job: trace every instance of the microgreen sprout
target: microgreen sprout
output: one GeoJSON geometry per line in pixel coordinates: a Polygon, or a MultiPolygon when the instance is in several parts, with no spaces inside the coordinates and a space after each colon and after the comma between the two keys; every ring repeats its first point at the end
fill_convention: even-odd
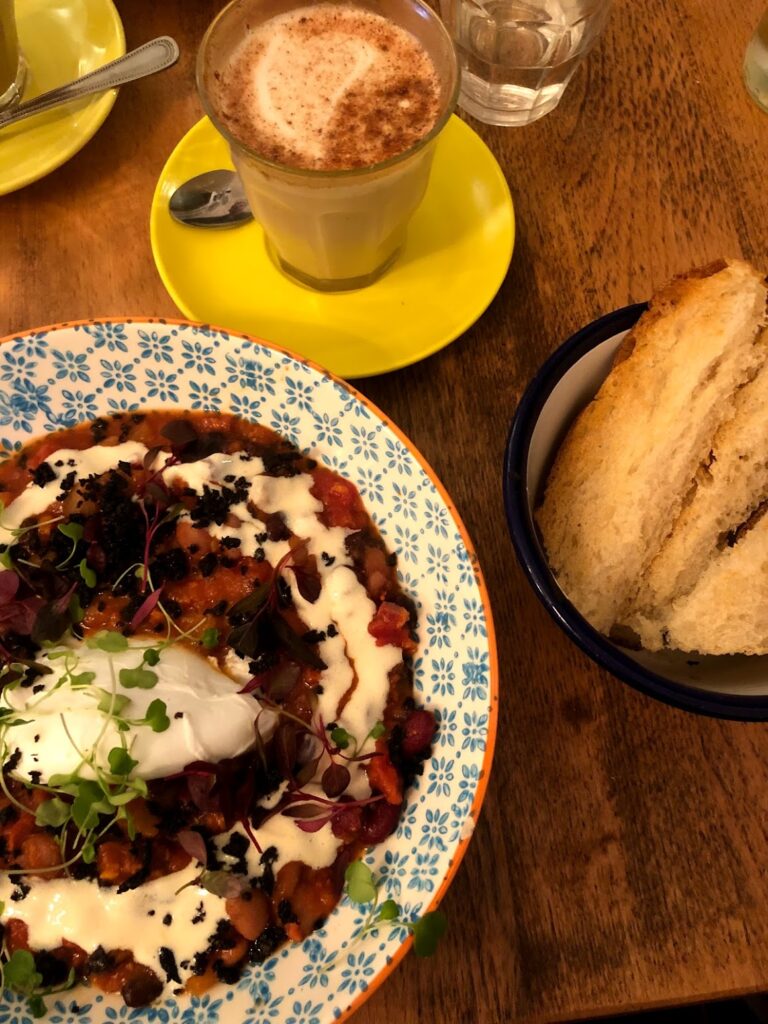
{"type": "Polygon", "coordinates": [[[78,571],[84,583],[91,589],[95,588],[97,583],[97,576],[94,570],[88,566],[86,559],[83,557],[78,566],[78,571]]]}
{"type": "Polygon", "coordinates": [[[59,524],[57,528],[59,532],[69,539],[72,543],[71,549],[65,559],[56,566],[57,571],[65,568],[74,556],[79,542],[83,538],[84,529],[81,524],[74,522],[67,522],[69,523],[59,524]]]}
{"type": "Polygon", "coordinates": [[[28,950],[16,949],[0,967],[0,988],[7,988],[26,997],[29,1011],[34,1018],[45,1017],[46,1007],[43,996],[67,990],[73,987],[75,980],[75,972],[71,968],[63,984],[55,986],[43,987],[43,976],[37,969],[33,955],[28,950]]]}

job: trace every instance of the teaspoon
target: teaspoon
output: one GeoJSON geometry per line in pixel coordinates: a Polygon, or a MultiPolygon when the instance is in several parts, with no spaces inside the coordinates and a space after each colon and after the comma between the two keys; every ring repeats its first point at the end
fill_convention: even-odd
{"type": "Polygon", "coordinates": [[[180,55],[178,45],[172,38],[165,36],[152,40],[80,78],[24,102],[0,114],[0,128],[63,103],[98,92],[105,91],[160,71],[174,64],[180,55]]]}
{"type": "Polygon", "coordinates": [[[186,181],[175,190],[169,201],[169,209],[172,217],[179,222],[188,225],[204,227],[225,227],[247,222],[253,218],[238,175],[232,170],[219,169],[205,172],[186,181]]]}

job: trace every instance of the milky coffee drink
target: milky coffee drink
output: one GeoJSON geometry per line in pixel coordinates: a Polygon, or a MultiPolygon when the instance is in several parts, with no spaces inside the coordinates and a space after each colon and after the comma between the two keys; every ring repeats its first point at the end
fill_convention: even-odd
{"type": "Polygon", "coordinates": [[[436,139],[455,105],[458,77],[457,59],[449,36],[436,14],[419,0],[317,0],[232,0],[207,31],[198,61],[198,84],[205,109],[225,138],[272,259],[287,274],[314,288],[333,291],[370,284],[395,260],[404,243],[406,227],[426,190],[436,139]]]}
{"type": "Polygon", "coordinates": [[[244,144],[268,160],[294,167],[326,171],[370,167],[406,151],[431,130],[440,112],[440,84],[435,66],[423,46],[411,33],[378,14],[358,7],[331,4],[298,8],[277,16],[254,29],[235,53],[221,77],[218,95],[220,115],[232,132],[244,144]]]}

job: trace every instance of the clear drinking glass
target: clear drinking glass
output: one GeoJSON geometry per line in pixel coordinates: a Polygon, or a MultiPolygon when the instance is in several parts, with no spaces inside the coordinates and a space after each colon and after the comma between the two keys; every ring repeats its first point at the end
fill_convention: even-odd
{"type": "Polygon", "coordinates": [[[395,260],[404,242],[407,225],[425,193],[437,138],[455,107],[458,90],[458,64],[452,41],[437,15],[418,0],[354,0],[354,6],[382,15],[412,33],[422,44],[433,61],[440,80],[441,103],[437,121],[428,135],[399,155],[370,167],[331,171],[301,169],[269,161],[237,139],[219,117],[215,103],[214,77],[224,67],[248,29],[284,12],[312,5],[317,0],[234,0],[216,18],[205,34],[198,57],[197,74],[198,89],[204,109],[227,142],[254,215],[263,227],[271,257],[285,273],[318,290],[331,291],[362,287],[374,282],[395,260]]]}
{"type": "Polygon", "coordinates": [[[460,108],[483,122],[505,126],[519,126],[535,121],[555,108],[576,68],[593,46],[607,19],[611,0],[440,0],[442,16],[451,33],[459,53],[461,69],[460,108]]]}
{"type": "Polygon", "coordinates": [[[768,112],[768,10],[766,10],[751,39],[746,51],[744,65],[744,75],[745,83],[750,94],[757,104],[768,112]]]}
{"type": "Polygon", "coordinates": [[[0,0],[0,111],[7,109],[19,102],[25,81],[26,66],[19,47],[14,10],[14,0],[0,0]]]}

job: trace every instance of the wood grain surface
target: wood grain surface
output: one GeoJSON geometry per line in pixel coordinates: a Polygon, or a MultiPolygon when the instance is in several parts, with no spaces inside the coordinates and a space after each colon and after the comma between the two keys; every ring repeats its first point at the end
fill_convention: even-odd
{"type": "MultiPolygon", "coordinates": [[[[500,642],[501,722],[492,784],[474,841],[444,905],[452,926],[434,962],[409,958],[356,1016],[358,1024],[458,1024],[569,1019],[768,988],[768,727],[707,720],[657,704],[599,670],[565,639],[541,608],[515,562],[502,511],[501,468],[506,429],[523,388],[542,361],[571,331],[612,308],[645,298],[674,273],[723,255],[743,255],[768,270],[768,117],[751,104],[740,80],[743,51],[762,10],[762,0],[617,0],[606,33],[554,114],[523,130],[476,127],[498,157],[512,189],[518,217],[517,245],[509,275],[491,308],[467,334],[440,354],[407,370],[362,382],[361,387],[413,439],[447,485],[474,538],[488,580],[500,642]]],[[[152,263],[148,233],[149,203],[161,166],[180,137],[201,115],[193,84],[194,49],[221,0],[118,0],[130,47],[165,32],[178,38],[184,56],[170,72],[124,88],[102,130],[75,158],[48,178],[0,200],[0,335],[75,317],[176,314],[152,263]]]]}

